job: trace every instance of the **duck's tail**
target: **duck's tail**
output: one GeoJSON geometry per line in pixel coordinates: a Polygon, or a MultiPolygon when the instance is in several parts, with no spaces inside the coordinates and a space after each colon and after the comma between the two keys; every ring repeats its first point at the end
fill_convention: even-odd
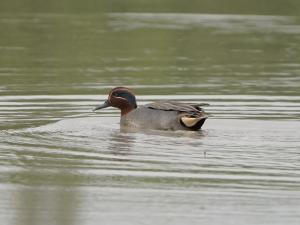
{"type": "Polygon", "coordinates": [[[202,126],[207,118],[207,116],[206,115],[200,116],[195,116],[185,115],[181,117],[180,118],[180,123],[185,127],[192,130],[199,130],[202,126]]]}

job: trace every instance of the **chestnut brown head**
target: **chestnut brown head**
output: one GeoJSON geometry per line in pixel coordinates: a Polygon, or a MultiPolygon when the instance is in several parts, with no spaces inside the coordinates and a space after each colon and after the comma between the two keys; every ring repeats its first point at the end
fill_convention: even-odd
{"type": "Polygon", "coordinates": [[[111,106],[117,108],[121,110],[121,115],[124,115],[137,108],[136,99],[134,95],[128,88],[122,87],[115,87],[117,88],[113,88],[110,92],[107,100],[101,105],[97,106],[93,111],[109,107],[111,106]]]}

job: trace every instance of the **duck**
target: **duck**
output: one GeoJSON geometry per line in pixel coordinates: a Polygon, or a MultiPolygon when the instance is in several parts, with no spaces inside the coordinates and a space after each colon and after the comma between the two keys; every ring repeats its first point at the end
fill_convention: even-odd
{"type": "Polygon", "coordinates": [[[109,107],[114,107],[120,109],[121,113],[120,124],[121,128],[135,128],[142,129],[165,130],[186,130],[195,131],[200,130],[208,116],[201,107],[209,104],[201,103],[202,104],[184,103],[173,101],[158,101],[144,105],[137,106],[136,98],[133,92],[129,88],[123,87],[116,87],[110,90],[107,100],[102,104],[95,107],[93,111],[103,109],[109,107]]]}

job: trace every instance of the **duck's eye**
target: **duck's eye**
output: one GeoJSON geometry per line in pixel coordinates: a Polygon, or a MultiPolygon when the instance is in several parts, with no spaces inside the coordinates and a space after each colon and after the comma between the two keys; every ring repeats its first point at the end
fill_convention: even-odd
{"type": "Polygon", "coordinates": [[[124,97],[124,93],[120,92],[115,92],[117,93],[113,93],[114,98],[115,97],[118,97],[121,98],[119,97],[123,98],[124,97]]]}
{"type": "Polygon", "coordinates": [[[117,93],[113,93],[114,98],[115,97],[122,98],[126,98],[127,97],[127,93],[121,92],[115,92],[117,93]]]}

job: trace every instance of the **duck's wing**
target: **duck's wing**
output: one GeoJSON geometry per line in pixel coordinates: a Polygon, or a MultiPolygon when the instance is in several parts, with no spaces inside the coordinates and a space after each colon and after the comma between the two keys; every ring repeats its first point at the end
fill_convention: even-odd
{"type": "Polygon", "coordinates": [[[186,103],[184,104],[188,104],[192,106],[200,111],[203,111],[201,107],[205,106],[209,106],[209,104],[207,103],[186,103]]]}
{"type": "Polygon", "coordinates": [[[200,106],[207,105],[209,104],[205,104],[186,103],[172,102],[167,101],[169,102],[158,101],[160,102],[155,102],[145,105],[145,107],[152,109],[158,110],[171,111],[177,111],[179,115],[178,116],[181,125],[189,129],[194,130],[199,130],[203,124],[207,117],[207,115],[202,109],[200,106]]]}
{"type": "Polygon", "coordinates": [[[209,105],[208,104],[200,103],[202,104],[189,103],[171,102],[170,101],[166,102],[162,101],[157,101],[159,102],[155,102],[145,105],[145,107],[158,110],[170,111],[174,111],[190,113],[196,113],[203,112],[201,106],[205,105],[209,105]]]}

